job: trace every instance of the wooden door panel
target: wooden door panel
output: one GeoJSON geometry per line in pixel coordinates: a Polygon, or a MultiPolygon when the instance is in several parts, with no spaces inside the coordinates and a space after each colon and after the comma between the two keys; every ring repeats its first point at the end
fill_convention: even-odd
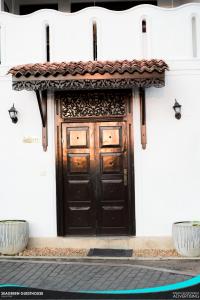
{"type": "Polygon", "coordinates": [[[94,168],[93,164],[94,160],[94,152],[93,125],[86,123],[64,123],[62,131],[63,135],[63,176],[64,208],[65,234],[95,234],[95,199],[93,177],[94,168]]]}
{"type": "Polygon", "coordinates": [[[67,145],[68,149],[73,148],[89,148],[89,128],[87,127],[79,127],[75,128],[67,128],[67,145]]]}
{"type": "Polygon", "coordinates": [[[112,227],[119,227],[117,228],[123,227],[126,223],[126,221],[124,219],[124,211],[123,213],[124,207],[119,205],[117,206],[102,206],[102,225],[101,225],[104,229],[108,229],[111,227],[111,223],[112,223],[112,227]]]}
{"type": "Polygon", "coordinates": [[[125,189],[124,184],[122,179],[116,179],[118,180],[111,179],[113,180],[103,180],[101,181],[102,187],[102,201],[113,201],[117,202],[124,201],[124,192],[125,194],[124,187],[125,189]]]}
{"type": "Polygon", "coordinates": [[[96,130],[97,160],[99,154],[100,165],[99,163],[98,173],[100,184],[98,188],[97,231],[100,234],[127,234],[129,226],[128,201],[128,191],[127,187],[124,183],[124,170],[127,166],[126,132],[126,122],[102,122],[96,124],[96,130]]]}
{"type": "Polygon", "coordinates": [[[89,174],[90,172],[90,155],[86,153],[87,154],[83,154],[82,153],[78,154],[68,154],[68,168],[69,176],[71,173],[71,175],[76,173],[77,174],[89,174]]]}
{"type": "Polygon", "coordinates": [[[66,218],[68,218],[67,222],[67,226],[65,228],[65,234],[70,235],[86,235],[95,234],[94,227],[94,223],[91,217],[91,209],[89,206],[81,207],[83,206],[79,207],[70,207],[69,206],[67,210],[65,210],[65,214],[66,218]]]}
{"type": "Polygon", "coordinates": [[[91,181],[89,180],[69,180],[68,183],[68,188],[67,201],[70,202],[83,202],[81,201],[87,202],[91,202],[92,200],[93,193],[92,192],[92,188],[91,181]]]}
{"type": "Polygon", "coordinates": [[[88,206],[82,207],[82,206],[80,207],[69,207],[68,218],[69,218],[68,223],[69,227],[71,227],[71,229],[76,229],[78,226],[80,231],[82,227],[89,227],[93,225],[90,220],[90,207],[88,206]]]}
{"type": "Polygon", "coordinates": [[[106,126],[101,126],[100,129],[100,147],[121,147],[122,139],[122,130],[121,126],[118,126],[114,127],[110,126],[104,127],[106,126]]]}
{"type": "Polygon", "coordinates": [[[127,221],[126,216],[127,214],[123,205],[119,205],[111,206],[105,205],[107,206],[102,206],[101,209],[100,213],[101,217],[99,221],[98,232],[100,234],[127,234],[127,221]]]}
{"type": "Polygon", "coordinates": [[[102,174],[118,174],[123,172],[123,158],[121,153],[101,153],[100,155],[101,173],[102,174]]]}

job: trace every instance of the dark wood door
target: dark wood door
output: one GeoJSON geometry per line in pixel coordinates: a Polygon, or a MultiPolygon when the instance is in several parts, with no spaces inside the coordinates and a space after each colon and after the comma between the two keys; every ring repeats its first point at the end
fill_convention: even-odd
{"type": "Polygon", "coordinates": [[[130,222],[129,218],[128,179],[128,154],[126,121],[119,122],[105,122],[83,123],[62,123],[62,130],[63,152],[63,186],[64,208],[64,234],[81,234],[85,235],[98,234],[111,234],[116,235],[129,233],[129,228],[130,222]]]}

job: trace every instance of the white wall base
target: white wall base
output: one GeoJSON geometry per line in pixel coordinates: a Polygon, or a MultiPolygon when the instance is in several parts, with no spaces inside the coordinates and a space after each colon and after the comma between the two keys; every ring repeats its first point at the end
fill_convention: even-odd
{"type": "Polygon", "coordinates": [[[126,237],[123,236],[119,237],[66,237],[44,238],[29,238],[28,248],[41,248],[45,247],[56,248],[73,248],[78,249],[76,248],[87,249],[93,248],[122,249],[160,249],[164,250],[173,249],[174,247],[172,242],[172,238],[167,236],[165,237],[126,237]]]}

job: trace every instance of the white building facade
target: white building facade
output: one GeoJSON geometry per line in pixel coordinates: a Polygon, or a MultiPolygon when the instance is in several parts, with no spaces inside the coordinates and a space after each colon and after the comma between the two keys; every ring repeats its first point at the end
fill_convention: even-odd
{"type": "MultiPolygon", "coordinates": [[[[173,9],[171,1],[158,1],[158,6],[148,5],[140,5],[124,11],[112,11],[99,7],[90,7],[74,13],[70,13],[69,3],[59,0],[57,10],[42,10],[19,17],[19,3],[7,3],[11,13],[1,11],[0,16],[0,81],[1,99],[0,104],[1,142],[1,183],[0,196],[1,202],[0,219],[26,219],[29,223],[30,229],[31,245],[62,246],[69,246],[69,239],[73,247],[79,247],[78,237],[82,238],[82,247],[101,245],[96,234],[63,234],[59,234],[58,193],[58,185],[56,185],[56,152],[57,148],[55,94],[53,90],[48,91],[47,100],[48,144],[47,151],[43,151],[42,140],[41,119],[35,91],[15,91],[12,87],[12,75],[7,73],[13,66],[46,62],[48,48],[50,62],[85,62],[94,60],[94,23],[96,28],[97,61],[122,61],[163,59],[170,69],[165,71],[165,86],[160,88],[152,87],[145,88],[146,115],[145,120],[147,145],[143,148],[141,142],[141,106],[138,87],[131,87],[132,123],[132,133],[133,146],[130,151],[133,158],[132,190],[131,199],[133,216],[131,220],[134,230],[123,235],[117,233],[105,238],[107,247],[156,247],[159,241],[159,247],[171,247],[171,228],[174,221],[199,220],[200,174],[200,120],[199,116],[200,108],[199,96],[200,92],[200,3],[188,3],[188,1],[173,1],[173,9]],[[14,104],[18,112],[18,122],[14,125],[9,117],[8,109],[14,104]],[[176,119],[173,108],[175,98],[181,105],[181,119],[176,119]],[[49,31],[47,37],[47,26],[49,31]],[[122,244],[123,239],[126,243],[122,244]]],[[[90,122],[89,117],[82,126],[88,127],[90,122]]],[[[105,126],[109,127],[108,120],[105,126]]]]}

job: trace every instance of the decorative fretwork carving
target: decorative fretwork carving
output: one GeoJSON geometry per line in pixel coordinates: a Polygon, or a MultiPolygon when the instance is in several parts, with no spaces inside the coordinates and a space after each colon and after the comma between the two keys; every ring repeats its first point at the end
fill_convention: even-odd
{"type": "Polygon", "coordinates": [[[146,88],[151,87],[164,87],[165,83],[164,77],[155,77],[151,78],[126,78],[114,79],[116,78],[108,79],[88,79],[82,80],[84,79],[78,80],[35,80],[13,81],[13,89],[16,90],[45,90],[49,89],[64,90],[80,90],[103,89],[121,89],[137,87],[142,87],[146,88]]]}
{"type": "Polygon", "coordinates": [[[104,92],[97,91],[92,92],[87,91],[77,92],[61,92],[56,94],[56,100],[61,100],[61,116],[63,119],[72,118],[90,117],[95,116],[97,117],[102,116],[122,116],[126,115],[126,104],[127,92],[110,91],[104,92]]]}

